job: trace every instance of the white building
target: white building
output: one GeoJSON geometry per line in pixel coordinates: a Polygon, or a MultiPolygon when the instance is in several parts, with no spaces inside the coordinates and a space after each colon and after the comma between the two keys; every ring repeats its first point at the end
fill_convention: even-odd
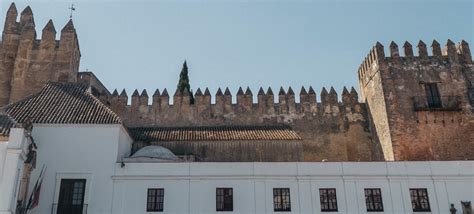
{"type": "MultiPolygon", "coordinates": [[[[27,213],[44,213],[133,214],[161,212],[166,213],[218,213],[222,212],[241,213],[322,213],[329,210],[335,213],[414,213],[450,213],[451,204],[461,213],[461,201],[474,201],[474,161],[402,162],[260,162],[186,162],[178,160],[169,150],[158,146],[146,147],[130,156],[133,141],[128,131],[117,116],[91,94],[86,85],[50,83],[38,94],[8,106],[5,110],[18,122],[30,117],[34,124],[32,135],[37,145],[37,169],[31,172],[30,195],[43,166],[47,166],[41,188],[39,204],[27,213]]],[[[11,203],[17,184],[1,186],[0,208],[11,203]]],[[[16,213],[10,207],[2,213],[16,213]]],[[[0,167],[6,164],[0,160],[0,167]]]]}
{"type": "Polygon", "coordinates": [[[17,207],[17,200],[21,200],[25,198],[27,189],[29,173],[35,158],[34,151],[31,150],[32,141],[30,135],[30,130],[24,128],[5,113],[0,112],[0,191],[0,214],[14,213],[17,207]],[[25,169],[27,173],[24,173],[25,169]]]}

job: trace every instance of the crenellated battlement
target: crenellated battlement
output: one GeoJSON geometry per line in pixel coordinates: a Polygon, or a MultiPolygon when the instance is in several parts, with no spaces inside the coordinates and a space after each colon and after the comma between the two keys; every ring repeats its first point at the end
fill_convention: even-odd
{"type": "Polygon", "coordinates": [[[403,51],[401,52],[398,45],[392,41],[389,46],[388,50],[389,56],[386,57],[384,47],[381,43],[377,42],[375,46],[371,49],[359,67],[358,71],[361,87],[367,84],[373,77],[375,71],[384,66],[401,65],[405,65],[417,63],[421,63],[422,65],[437,64],[473,64],[469,44],[464,40],[463,40],[457,44],[448,39],[443,49],[440,44],[440,43],[435,40],[431,43],[431,55],[429,55],[426,43],[420,40],[417,45],[417,55],[414,54],[413,47],[407,40],[402,47],[403,51]]]}
{"type": "Polygon", "coordinates": [[[28,5],[21,13],[17,22],[18,14],[15,4],[13,2],[7,11],[0,50],[0,63],[4,66],[0,66],[0,74],[3,78],[0,82],[0,106],[19,100],[40,90],[46,82],[50,81],[69,82],[76,82],[80,58],[80,50],[75,28],[72,20],[69,20],[66,25],[62,28],[59,40],[56,40],[56,29],[52,20],[48,21],[42,30],[41,39],[37,37],[36,25],[31,8],[28,5]]]}
{"type": "MultiPolygon", "coordinates": [[[[20,41],[29,40],[34,44],[31,46],[31,50],[52,50],[53,48],[57,51],[61,49],[67,49],[71,44],[69,43],[76,43],[73,45],[78,46],[78,42],[76,32],[72,20],[68,21],[61,31],[60,39],[56,41],[56,35],[57,33],[53,21],[50,19],[42,29],[41,39],[37,38],[36,26],[31,8],[28,6],[20,13],[20,22],[17,22],[18,15],[16,7],[13,2],[8,10],[5,23],[3,33],[8,35],[16,35],[20,41]]],[[[9,42],[4,39],[2,40],[5,42],[9,42]]]]}
{"type": "Polygon", "coordinates": [[[279,90],[276,100],[272,88],[269,87],[265,92],[262,87],[259,89],[254,103],[254,96],[252,90],[247,86],[245,90],[241,86],[236,93],[235,103],[233,100],[233,96],[228,87],[224,91],[220,87],[212,97],[209,88],[204,89],[198,88],[194,96],[195,101],[192,105],[189,101],[189,94],[176,91],[171,98],[167,91],[166,87],[161,94],[157,88],[149,103],[150,97],[145,89],[141,93],[136,88],[130,98],[124,89],[120,95],[116,89],[110,96],[102,95],[101,100],[107,100],[113,110],[119,113],[119,115],[126,115],[137,118],[162,117],[177,117],[182,118],[184,122],[188,119],[192,120],[196,118],[206,119],[223,116],[228,117],[246,117],[250,118],[256,115],[270,117],[281,115],[292,115],[296,117],[302,117],[305,115],[318,116],[335,116],[344,115],[341,113],[361,113],[363,105],[358,102],[358,95],[354,87],[349,91],[345,86],[340,97],[332,86],[328,92],[326,88],[322,88],[319,98],[319,103],[314,88],[310,86],[308,92],[305,87],[301,87],[299,95],[299,102],[297,102],[295,93],[290,86],[286,91],[282,86],[279,90]],[[132,99],[129,104],[128,99],[132,99]]]}
{"type": "Polygon", "coordinates": [[[191,106],[229,105],[233,105],[245,107],[256,104],[259,108],[266,107],[271,104],[275,104],[288,107],[284,111],[289,110],[290,106],[297,104],[310,104],[333,105],[340,105],[338,104],[349,105],[358,104],[358,92],[352,87],[350,92],[345,86],[340,97],[332,86],[329,92],[324,86],[321,91],[320,98],[321,102],[317,104],[317,95],[313,88],[309,86],[309,93],[303,85],[299,94],[300,101],[296,102],[294,90],[290,87],[286,91],[282,86],[279,90],[277,102],[274,102],[275,96],[270,86],[266,93],[261,87],[258,92],[256,102],[254,102],[254,95],[248,86],[244,92],[242,87],[238,88],[235,101],[233,103],[232,94],[228,88],[225,88],[225,94],[220,87],[215,94],[213,104],[211,93],[206,87],[203,94],[202,89],[198,88],[194,94],[195,102],[192,104],[186,101],[190,96],[186,91],[182,93],[176,90],[172,98],[173,103],[170,102],[170,97],[166,87],[161,94],[159,88],[155,91],[150,102],[149,96],[145,88],[140,92],[136,88],[130,98],[124,88],[120,94],[116,88],[109,97],[104,97],[116,104],[122,99],[121,105],[128,103],[129,98],[131,101],[130,108],[137,108],[140,106],[161,106],[162,102],[170,107],[175,105],[178,106],[187,105],[191,106]]]}

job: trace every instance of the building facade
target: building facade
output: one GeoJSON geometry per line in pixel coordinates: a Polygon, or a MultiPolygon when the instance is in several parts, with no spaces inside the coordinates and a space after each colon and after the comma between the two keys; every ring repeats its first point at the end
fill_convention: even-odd
{"type": "Polygon", "coordinates": [[[359,69],[360,97],[354,88],[343,90],[340,98],[334,89],[322,88],[319,97],[311,86],[299,91],[300,103],[295,102],[296,93],[291,87],[274,93],[271,88],[257,91],[257,103],[253,103],[253,93],[249,88],[237,90],[235,104],[229,89],[218,89],[213,100],[210,90],[197,89],[191,104],[189,94],[175,91],[171,105],[168,90],[157,90],[150,98],[147,92],[135,90],[130,99],[125,91],[111,93],[92,72],[79,72],[80,50],[72,19],[62,28],[60,41],[55,40],[55,29],[52,21],[47,23],[41,40],[37,40],[32,11],[28,6],[17,21],[17,11],[13,3],[8,11],[0,48],[0,213],[69,213],[216,213],[221,212],[244,213],[373,213],[472,213],[471,202],[474,198],[474,140],[473,91],[474,67],[468,44],[463,40],[457,46],[449,39],[444,49],[434,40],[430,56],[422,40],[418,45],[418,55],[414,56],[411,44],[405,43],[402,57],[396,44],[389,44],[389,57],[379,42],[373,47],[359,69]]]}

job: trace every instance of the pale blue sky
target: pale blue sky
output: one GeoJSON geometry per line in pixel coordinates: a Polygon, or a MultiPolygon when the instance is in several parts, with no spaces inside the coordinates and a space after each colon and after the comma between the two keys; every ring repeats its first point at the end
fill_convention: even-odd
{"type": "MultiPolygon", "coordinates": [[[[386,47],[394,39],[401,47],[406,39],[416,46],[419,38],[430,44],[434,38],[444,45],[448,37],[457,43],[462,39],[474,44],[474,15],[473,0],[460,1],[412,0],[396,1],[354,0],[316,1],[74,1],[76,9],[73,19],[79,38],[82,55],[80,69],[93,71],[111,91],[115,88],[126,88],[129,96],[136,87],[140,90],[146,88],[150,96],[157,87],[161,90],[165,87],[174,92],[182,63],[186,58],[190,69],[191,87],[195,90],[199,87],[209,87],[213,95],[218,87],[229,86],[234,96],[239,86],[250,86],[255,95],[260,86],[272,86],[275,93],[280,86],[291,86],[298,94],[302,85],[307,86],[311,85],[320,93],[322,87],[334,86],[340,95],[343,86],[355,86],[358,90],[357,68],[376,41],[382,42],[386,47]]],[[[40,1],[15,1],[20,13],[27,4],[32,7],[39,37],[44,26],[51,17],[59,33],[69,17],[68,8],[73,1],[40,1]]],[[[11,1],[0,0],[1,12],[0,22],[4,22],[4,15],[11,1]]]]}

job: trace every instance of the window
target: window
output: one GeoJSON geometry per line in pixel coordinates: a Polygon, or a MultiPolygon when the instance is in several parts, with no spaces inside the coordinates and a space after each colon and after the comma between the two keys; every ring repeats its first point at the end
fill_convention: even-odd
{"type": "Polygon", "coordinates": [[[320,198],[321,210],[323,212],[336,212],[338,211],[337,204],[336,189],[334,188],[326,188],[322,189],[319,189],[320,198]]]}
{"type": "Polygon", "coordinates": [[[429,203],[428,192],[427,194],[427,189],[423,188],[418,188],[420,189],[410,189],[410,194],[412,206],[414,212],[429,212],[431,211],[429,203]]]}
{"type": "Polygon", "coordinates": [[[84,206],[84,195],[86,183],[86,179],[61,179],[59,198],[57,209],[57,214],[82,214],[84,206]]]}
{"type": "Polygon", "coordinates": [[[216,211],[233,211],[233,189],[231,188],[217,188],[216,191],[216,211]]]}
{"type": "Polygon", "coordinates": [[[147,212],[161,212],[163,211],[164,199],[164,189],[162,188],[154,188],[152,189],[148,189],[147,200],[147,212]]]}
{"type": "Polygon", "coordinates": [[[383,204],[382,200],[381,189],[379,188],[374,188],[370,189],[365,189],[365,195],[367,211],[370,212],[383,212],[383,204]]]}
{"type": "Polygon", "coordinates": [[[425,83],[424,85],[425,91],[427,98],[428,107],[431,108],[440,108],[442,107],[441,100],[437,85],[436,83],[425,83]]]}
{"type": "Polygon", "coordinates": [[[290,193],[290,189],[288,188],[274,188],[273,191],[274,211],[291,211],[290,193]]]}

